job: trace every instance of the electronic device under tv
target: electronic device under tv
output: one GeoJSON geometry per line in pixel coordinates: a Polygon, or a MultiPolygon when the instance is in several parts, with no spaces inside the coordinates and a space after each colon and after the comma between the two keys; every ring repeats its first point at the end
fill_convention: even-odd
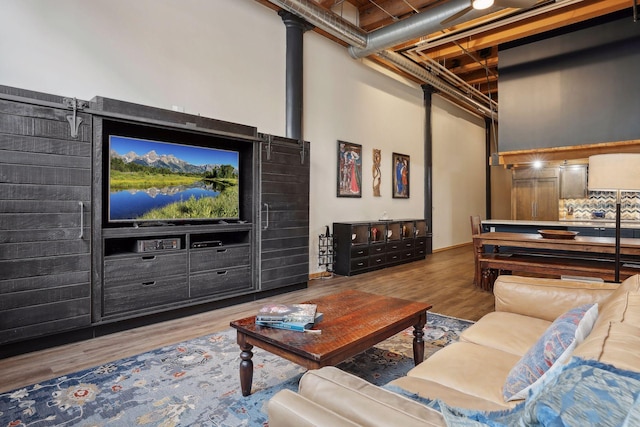
{"type": "Polygon", "coordinates": [[[240,220],[240,151],[176,142],[172,140],[156,140],[109,134],[108,139],[108,163],[106,220],[110,224],[126,224],[143,225],[240,220]]]}

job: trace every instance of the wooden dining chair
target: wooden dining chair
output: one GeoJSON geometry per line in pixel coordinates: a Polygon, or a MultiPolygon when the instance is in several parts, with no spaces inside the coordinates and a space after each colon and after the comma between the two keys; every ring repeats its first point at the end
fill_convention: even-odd
{"type": "Polygon", "coordinates": [[[479,215],[470,215],[470,220],[472,236],[476,234],[480,234],[482,230],[481,229],[481,219],[479,215]]]}

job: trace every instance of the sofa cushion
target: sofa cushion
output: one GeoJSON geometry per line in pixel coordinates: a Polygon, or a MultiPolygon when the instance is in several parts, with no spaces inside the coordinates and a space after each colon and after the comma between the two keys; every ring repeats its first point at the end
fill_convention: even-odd
{"type": "Polygon", "coordinates": [[[624,314],[623,318],[623,322],[633,326],[640,327],[640,293],[636,292],[629,292],[627,298],[627,309],[624,314]]]}
{"type": "Polygon", "coordinates": [[[591,303],[596,303],[600,304],[611,296],[620,285],[613,283],[604,283],[577,281],[501,275],[494,284],[495,306],[495,311],[505,311],[547,320],[551,322],[564,313],[572,308],[591,303]]]}
{"type": "Polygon", "coordinates": [[[509,373],[504,384],[503,395],[506,401],[524,399],[531,388],[544,384],[569,359],[576,344],[584,340],[591,330],[597,318],[598,304],[587,304],[570,310],[555,320],[540,338],[517,363],[509,373]]]}
{"type": "Polygon", "coordinates": [[[547,329],[551,325],[550,321],[535,318],[518,314],[507,312],[491,312],[483,317],[477,322],[461,333],[460,340],[473,343],[507,352],[521,357],[531,348],[547,329]]]}
{"type": "Polygon", "coordinates": [[[519,361],[519,356],[488,347],[466,342],[456,342],[445,347],[429,357],[426,361],[416,366],[407,373],[408,377],[419,378],[423,380],[435,382],[454,390],[492,402],[498,405],[506,406],[502,394],[502,387],[510,369],[519,361]]]}
{"type": "Polygon", "coordinates": [[[392,381],[385,386],[385,388],[418,401],[428,401],[437,402],[440,407],[444,401],[450,406],[468,408],[483,411],[490,411],[505,410],[515,406],[517,402],[506,402],[502,399],[498,402],[488,400],[484,397],[471,395],[459,390],[448,387],[437,382],[416,377],[404,376],[392,381]]]}
{"type": "Polygon", "coordinates": [[[600,304],[600,312],[606,312],[609,304],[611,304],[628,292],[640,292],[640,275],[634,275],[624,280],[617,288],[605,301],[600,304]]]}
{"type": "Polygon", "coordinates": [[[605,341],[609,333],[611,322],[618,323],[622,322],[630,324],[634,326],[640,327],[639,317],[640,309],[640,294],[636,292],[618,292],[599,308],[598,317],[590,334],[584,341],[575,348],[574,355],[580,357],[587,359],[599,360],[604,347],[605,341]]]}
{"type": "Polygon", "coordinates": [[[610,322],[606,332],[603,336],[589,342],[585,342],[574,351],[574,356],[590,359],[613,365],[618,368],[640,372],[640,328],[626,323],[616,322],[610,322]]]}

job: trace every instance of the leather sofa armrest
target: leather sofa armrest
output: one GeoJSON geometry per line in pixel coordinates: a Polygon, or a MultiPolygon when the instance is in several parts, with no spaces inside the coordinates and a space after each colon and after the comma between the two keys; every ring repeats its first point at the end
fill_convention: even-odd
{"type": "Polygon", "coordinates": [[[346,427],[357,427],[357,424],[333,412],[290,390],[285,389],[279,392],[271,398],[268,404],[269,427],[302,427],[323,426],[346,427]]]}
{"type": "Polygon", "coordinates": [[[505,275],[501,275],[496,280],[494,285],[495,311],[504,311],[552,321],[570,309],[587,303],[603,303],[619,285],[615,283],[607,283],[528,277],[505,275]]]}
{"type": "Polygon", "coordinates": [[[441,413],[429,407],[398,394],[374,385],[360,378],[334,367],[328,366],[317,370],[311,370],[304,374],[299,383],[299,393],[308,399],[352,421],[360,426],[369,427],[377,426],[394,427],[440,427],[446,425],[441,413]]]}

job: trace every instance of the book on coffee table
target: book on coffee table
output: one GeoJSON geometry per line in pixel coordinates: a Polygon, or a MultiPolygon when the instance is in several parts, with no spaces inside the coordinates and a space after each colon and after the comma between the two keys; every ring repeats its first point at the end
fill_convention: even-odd
{"type": "Polygon", "coordinates": [[[310,322],[283,321],[262,321],[256,320],[256,325],[274,328],[281,329],[298,331],[302,332],[309,331],[317,323],[323,319],[323,313],[317,312],[315,316],[314,321],[310,322]]]}
{"type": "Polygon", "coordinates": [[[292,304],[288,305],[284,304],[267,304],[260,309],[256,316],[256,322],[292,322],[305,324],[314,322],[317,309],[317,304],[292,304]]]}

